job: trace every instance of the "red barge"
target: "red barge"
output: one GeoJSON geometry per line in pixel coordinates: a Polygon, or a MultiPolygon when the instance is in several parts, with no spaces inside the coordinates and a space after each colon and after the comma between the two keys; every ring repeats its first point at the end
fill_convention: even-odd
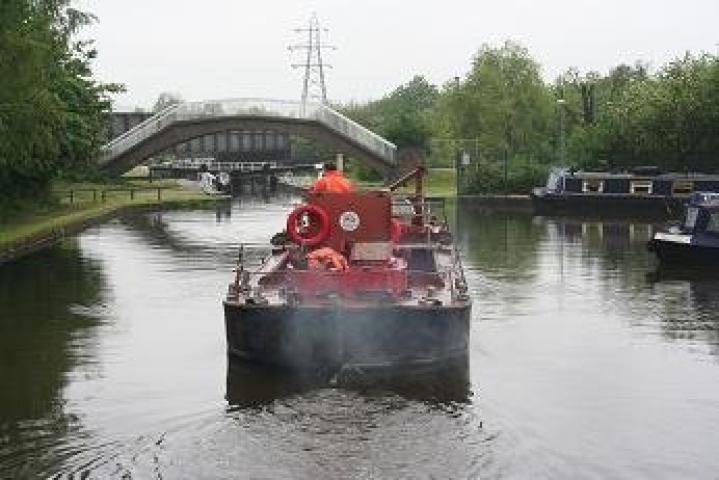
{"type": "Polygon", "coordinates": [[[399,180],[387,190],[347,193],[308,193],[306,199],[288,217],[286,235],[273,239],[273,251],[255,268],[248,268],[241,252],[234,282],[230,284],[224,307],[228,353],[232,357],[291,369],[352,367],[366,370],[390,367],[427,367],[466,357],[469,339],[471,302],[460,261],[446,218],[434,214],[432,204],[422,196],[422,169],[417,169],[399,180]],[[415,195],[395,196],[392,192],[412,179],[416,184],[415,195]]]}

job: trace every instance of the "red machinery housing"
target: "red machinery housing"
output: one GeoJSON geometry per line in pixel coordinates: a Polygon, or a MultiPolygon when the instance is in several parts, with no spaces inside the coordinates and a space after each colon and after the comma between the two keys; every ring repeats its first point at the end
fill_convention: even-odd
{"type": "Polygon", "coordinates": [[[401,259],[393,257],[393,241],[397,241],[402,227],[392,219],[390,192],[374,191],[372,192],[342,193],[317,192],[308,194],[307,203],[294,210],[288,219],[288,233],[296,242],[309,247],[329,247],[345,256],[349,263],[349,269],[337,271],[294,270],[289,274],[294,288],[301,294],[319,296],[334,292],[347,298],[364,296],[369,293],[399,296],[407,289],[407,274],[406,263],[401,259]],[[309,234],[300,236],[295,230],[299,216],[305,212],[310,216],[309,234]]]}
{"type": "Polygon", "coordinates": [[[321,208],[326,213],[329,220],[329,234],[322,244],[346,255],[350,253],[352,245],[357,242],[389,242],[391,226],[391,198],[389,192],[374,192],[343,193],[311,192],[307,197],[307,204],[313,206],[321,208]]]}

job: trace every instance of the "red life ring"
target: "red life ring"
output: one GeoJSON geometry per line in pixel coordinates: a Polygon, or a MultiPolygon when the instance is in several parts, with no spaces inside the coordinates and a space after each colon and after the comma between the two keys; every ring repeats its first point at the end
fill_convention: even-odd
{"type": "Polygon", "coordinates": [[[401,223],[397,220],[393,218],[390,225],[390,238],[393,243],[398,243],[401,237],[403,228],[401,223]]]}
{"type": "Polygon", "coordinates": [[[330,228],[330,223],[329,218],[325,210],[318,206],[309,204],[304,204],[299,206],[288,216],[287,223],[287,233],[294,242],[300,245],[309,246],[315,246],[319,244],[328,236],[330,228]],[[313,224],[312,232],[308,234],[297,230],[297,222],[303,214],[307,214],[310,218],[313,224]]]}

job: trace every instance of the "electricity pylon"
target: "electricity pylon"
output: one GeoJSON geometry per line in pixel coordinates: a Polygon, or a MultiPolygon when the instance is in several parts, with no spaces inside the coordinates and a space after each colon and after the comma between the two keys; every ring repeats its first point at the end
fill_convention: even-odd
{"type": "Polygon", "coordinates": [[[308,27],[294,29],[295,32],[307,34],[307,38],[306,43],[288,46],[289,51],[301,51],[305,52],[305,61],[302,63],[293,63],[291,68],[304,68],[304,74],[302,94],[301,100],[303,108],[309,101],[317,101],[323,104],[327,104],[327,96],[324,70],[332,66],[323,62],[322,54],[324,49],[336,49],[335,46],[322,44],[321,33],[328,31],[325,29],[321,28],[316,14],[313,13],[309,21],[308,27]]]}

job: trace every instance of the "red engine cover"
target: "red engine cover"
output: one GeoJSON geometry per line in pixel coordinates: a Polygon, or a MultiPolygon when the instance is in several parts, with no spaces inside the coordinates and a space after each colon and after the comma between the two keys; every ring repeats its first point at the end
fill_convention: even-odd
{"type": "Polygon", "coordinates": [[[307,203],[319,206],[325,210],[330,220],[330,234],[322,244],[346,254],[348,244],[355,242],[370,242],[389,241],[391,232],[391,198],[389,192],[373,191],[372,192],[340,193],[317,192],[308,194],[307,203]]]}

